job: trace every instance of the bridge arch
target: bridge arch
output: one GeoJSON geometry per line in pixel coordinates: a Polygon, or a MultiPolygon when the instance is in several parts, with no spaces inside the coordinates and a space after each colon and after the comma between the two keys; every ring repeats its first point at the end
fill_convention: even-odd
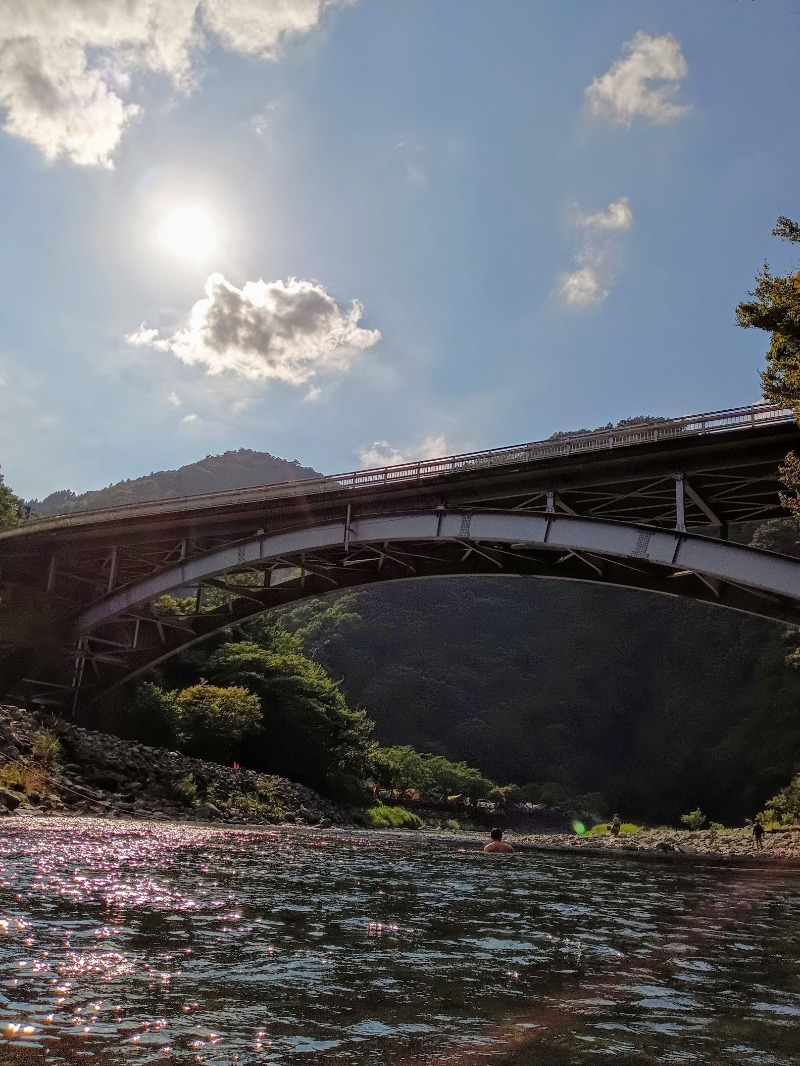
{"type": "Polygon", "coordinates": [[[95,691],[104,692],[136,676],[190,644],[196,643],[236,622],[246,620],[275,607],[308,597],[387,580],[478,574],[517,575],[592,581],[693,599],[800,626],[800,560],[688,532],[554,513],[428,510],[421,512],[355,518],[271,535],[264,533],[164,568],[93,603],[75,621],[76,667],[83,674],[86,662],[92,665],[95,691]],[[153,600],[182,588],[205,585],[226,590],[233,597],[226,607],[173,620],[160,616],[149,607],[153,600]],[[249,586],[229,585],[223,578],[233,572],[253,574],[249,586]]]}

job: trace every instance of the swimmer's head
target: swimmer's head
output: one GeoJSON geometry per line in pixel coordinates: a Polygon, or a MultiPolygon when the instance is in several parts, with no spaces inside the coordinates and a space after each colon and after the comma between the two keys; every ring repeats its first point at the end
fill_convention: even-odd
{"type": "Polygon", "coordinates": [[[491,839],[495,841],[499,841],[502,840],[503,830],[499,828],[492,828],[490,834],[491,839]]]}

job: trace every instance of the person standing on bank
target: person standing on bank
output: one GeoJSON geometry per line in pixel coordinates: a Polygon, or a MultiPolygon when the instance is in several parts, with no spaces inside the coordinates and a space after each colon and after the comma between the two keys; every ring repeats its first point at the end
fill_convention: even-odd
{"type": "Polygon", "coordinates": [[[753,822],[752,830],[754,845],[757,850],[763,850],[763,843],[762,839],[765,831],[763,826],[757,817],[754,823],[753,822]]]}
{"type": "Polygon", "coordinates": [[[615,813],[609,826],[609,830],[614,837],[618,836],[620,832],[622,823],[619,815],[615,813]]]}
{"type": "Polygon", "coordinates": [[[493,828],[490,833],[491,841],[484,848],[484,852],[489,853],[514,853],[515,849],[510,845],[502,840],[503,831],[499,828],[493,828]]]}

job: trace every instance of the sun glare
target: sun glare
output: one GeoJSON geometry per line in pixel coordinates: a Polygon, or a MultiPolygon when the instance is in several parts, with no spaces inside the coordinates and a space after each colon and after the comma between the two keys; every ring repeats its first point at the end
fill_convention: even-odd
{"type": "Polygon", "coordinates": [[[193,262],[201,262],[209,258],[215,250],[217,242],[217,230],[213,219],[208,211],[200,205],[187,204],[172,210],[166,217],[160,229],[160,239],[163,246],[175,254],[193,262]]]}

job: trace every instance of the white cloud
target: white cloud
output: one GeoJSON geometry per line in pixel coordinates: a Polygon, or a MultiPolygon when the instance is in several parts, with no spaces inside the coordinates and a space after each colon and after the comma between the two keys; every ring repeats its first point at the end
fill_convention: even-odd
{"type": "Polygon", "coordinates": [[[195,413],[192,413],[185,416],[181,419],[182,423],[192,423],[198,421],[199,416],[195,413]]]}
{"type": "MultiPolygon", "coordinates": [[[[174,406],[181,406],[181,401],[175,392],[171,392],[167,397],[168,403],[174,406]]],[[[158,331],[153,331],[156,333],[158,331]]]]}
{"type": "Polygon", "coordinates": [[[154,345],[159,332],[158,328],[146,328],[143,322],[139,328],[126,336],[126,341],[131,345],[137,347],[145,347],[154,345]]]}
{"type": "Polygon", "coordinates": [[[400,451],[384,440],[373,443],[371,447],[364,449],[358,453],[362,468],[377,468],[389,466],[398,466],[423,460],[441,457],[449,454],[447,442],[443,436],[430,435],[424,438],[419,444],[400,451]]]}
{"type": "Polygon", "coordinates": [[[609,205],[605,210],[578,216],[578,224],[586,229],[607,230],[626,230],[630,228],[633,221],[633,217],[628,198],[623,197],[609,205]]]}
{"type": "Polygon", "coordinates": [[[593,81],[586,89],[587,106],[592,114],[606,117],[627,126],[638,116],[657,123],[663,123],[681,116],[691,109],[686,105],[677,103],[675,99],[681,80],[688,74],[688,67],[679,43],[672,35],[652,36],[640,31],[624,46],[624,55],[604,74],[593,81]]]}
{"type": "Polygon", "coordinates": [[[582,309],[600,305],[608,297],[613,279],[614,263],[618,253],[615,232],[629,229],[633,223],[633,216],[627,196],[612,203],[604,210],[586,214],[578,214],[576,223],[584,231],[581,243],[574,260],[574,269],[559,276],[556,285],[556,294],[562,303],[570,307],[582,309]]]}
{"type": "Polygon", "coordinates": [[[602,284],[600,277],[601,264],[587,264],[560,276],[558,286],[558,293],[564,303],[574,307],[588,307],[602,303],[609,296],[610,289],[602,284]]]}
{"type": "Polygon", "coordinates": [[[239,290],[219,274],[212,274],[205,284],[206,297],[195,304],[184,327],[168,337],[159,337],[159,331],[143,325],[125,338],[130,344],[170,352],[185,363],[203,365],[209,374],[228,372],[250,380],[276,379],[294,385],[304,384],[321,373],[349,370],[359,352],[376,344],[381,338],[380,332],[359,327],[364,308],[356,301],[344,308],[318,283],[291,278],[267,283],[262,280],[247,283],[239,290]]]}
{"type": "Polygon", "coordinates": [[[227,50],[273,60],[289,38],[307,33],[317,25],[325,9],[351,0],[109,0],[0,0],[0,107],[5,113],[4,130],[34,144],[49,161],[64,155],[77,164],[110,166],[126,126],[140,109],[126,100],[132,73],[140,70],[164,75],[176,89],[188,90],[194,82],[193,59],[214,38],[227,50]]]}
{"type": "Polygon", "coordinates": [[[267,59],[275,58],[286,38],[307,33],[317,25],[325,8],[333,6],[341,0],[272,0],[268,3],[255,3],[251,0],[204,0],[201,6],[204,23],[219,39],[228,50],[267,59]]]}

